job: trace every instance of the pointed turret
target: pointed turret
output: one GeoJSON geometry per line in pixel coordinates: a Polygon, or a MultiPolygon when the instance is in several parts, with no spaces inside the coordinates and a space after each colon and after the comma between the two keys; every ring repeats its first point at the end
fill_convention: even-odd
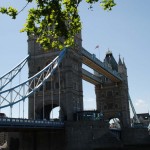
{"type": "Polygon", "coordinates": [[[122,61],[120,57],[120,53],[119,56],[118,66],[119,65],[123,65],[122,61]]]}
{"type": "Polygon", "coordinates": [[[119,54],[118,68],[118,71],[124,79],[127,79],[127,69],[124,61],[124,57],[122,61],[119,54]]]}
{"type": "Polygon", "coordinates": [[[108,49],[108,51],[106,53],[105,60],[104,58],[104,63],[108,65],[112,70],[114,70],[118,71],[118,66],[116,61],[113,56],[112,52],[108,49]]]}
{"type": "Polygon", "coordinates": [[[125,66],[124,57],[123,60],[123,65],[126,70],[126,64],[125,66]]]}

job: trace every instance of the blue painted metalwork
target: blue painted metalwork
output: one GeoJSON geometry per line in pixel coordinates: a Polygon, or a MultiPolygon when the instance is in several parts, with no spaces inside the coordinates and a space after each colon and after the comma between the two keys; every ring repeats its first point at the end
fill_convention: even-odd
{"type": "Polygon", "coordinates": [[[29,55],[24,59],[23,60],[23,61],[19,63],[19,64],[10,71],[1,77],[0,78],[0,91],[9,83],[14,79],[17,74],[21,71],[25,64],[26,64],[29,57],[29,55]]]}
{"type": "Polygon", "coordinates": [[[26,127],[24,128],[33,127],[42,127],[46,128],[44,127],[49,128],[63,128],[64,126],[64,122],[58,121],[41,120],[39,120],[26,119],[16,118],[0,118],[0,128],[3,127],[7,127],[5,126],[10,127],[8,126],[15,127],[26,127]]]}
{"type": "Polygon", "coordinates": [[[64,57],[66,53],[67,49],[68,48],[64,48],[56,58],[42,70],[30,78],[26,81],[12,88],[0,92],[0,96],[1,100],[0,109],[3,108],[7,107],[11,107],[15,104],[21,101],[25,101],[25,99],[29,97],[32,94],[38,90],[48,79],[53,74],[57,67],[60,63],[64,57]]]}

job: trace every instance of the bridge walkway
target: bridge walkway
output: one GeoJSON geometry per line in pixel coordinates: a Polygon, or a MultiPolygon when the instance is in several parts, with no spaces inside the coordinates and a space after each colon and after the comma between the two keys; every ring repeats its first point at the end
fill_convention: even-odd
{"type": "Polygon", "coordinates": [[[93,74],[82,68],[82,79],[95,85],[102,83],[99,77],[98,77],[93,74]]]}
{"type": "Polygon", "coordinates": [[[59,130],[64,129],[65,125],[64,126],[64,122],[60,121],[56,121],[44,120],[34,120],[30,119],[14,118],[0,118],[0,131],[7,132],[21,131],[34,130],[59,130]]]}
{"type": "Polygon", "coordinates": [[[95,55],[90,53],[86,50],[83,48],[82,49],[82,61],[83,63],[99,73],[105,76],[115,82],[119,82],[123,80],[122,79],[118,72],[113,70],[106,65],[98,59],[97,59],[95,55]]]}

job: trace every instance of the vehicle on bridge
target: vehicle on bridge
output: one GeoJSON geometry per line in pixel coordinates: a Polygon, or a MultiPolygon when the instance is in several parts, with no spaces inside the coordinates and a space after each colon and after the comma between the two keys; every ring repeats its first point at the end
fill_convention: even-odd
{"type": "Polygon", "coordinates": [[[5,113],[0,113],[0,118],[6,118],[7,117],[5,113]]]}
{"type": "Polygon", "coordinates": [[[99,120],[103,120],[103,113],[99,111],[97,111],[93,110],[95,111],[89,110],[85,111],[80,111],[74,114],[74,119],[75,121],[82,120],[95,120],[93,121],[99,120]]]}

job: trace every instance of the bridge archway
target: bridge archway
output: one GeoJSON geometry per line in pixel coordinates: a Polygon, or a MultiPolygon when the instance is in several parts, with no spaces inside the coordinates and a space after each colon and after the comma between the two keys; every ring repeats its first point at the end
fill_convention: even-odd
{"type": "Polygon", "coordinates": [[[120,119],[118,118],[111,118],[109,121],[109,128],[111,129],[112,128],[121,129],[122,128],[122,124],[120,119]]]}
{"type": "Polygon", "coordinates": [[[53,104],[49,104],[44,106],[44,110],[43,111],[43,106],[40,110],[40,115],[38,110],[38,116],[39,114],[38,119],[43,119],[44,116],[44,120],[45,119],[47,120],[56,119],[60,119],[61,120],[65,118],[64,116],[64,112],[62,106],[60,109],[60,106],[56,104],[51,105],[53,104]],[[44,111],[44,115],[43,114],[44,111]]]}
{"type": "Polygon", "coordinates": [[[50,112],[49,116],[50,120],[58,120],[58,119],[62,121],[65,120],[65,117],[63,109],[59,106],[55,106],[57,107],[53,107],[50,112]]]}
{"type": "Polygon", "coordinates": [[[58,119],[59,119],[60,115],[59,112],[60,114],[60,106],[56,106],[56,107],[52,109],[49,115],[51,121],[52,120],[55,119],[53,120],[58,119]]]}

